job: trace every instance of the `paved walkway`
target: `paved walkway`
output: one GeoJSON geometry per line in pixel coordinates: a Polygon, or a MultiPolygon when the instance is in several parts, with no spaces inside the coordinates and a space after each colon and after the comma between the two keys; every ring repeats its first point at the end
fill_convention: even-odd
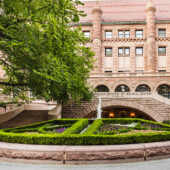
{"type": "Polygon", "coordinates": [[[96,165],[55,165],[31,164],[13,163],[8,162],[0,161],[0,170],[96,170],[94,169],[101,170],[141,170],[169,170],[170,168],[170,159],[164,159],[162,160],[151,161],[132,163],[115,164],[99,165],[100,164],[96,165]]]}

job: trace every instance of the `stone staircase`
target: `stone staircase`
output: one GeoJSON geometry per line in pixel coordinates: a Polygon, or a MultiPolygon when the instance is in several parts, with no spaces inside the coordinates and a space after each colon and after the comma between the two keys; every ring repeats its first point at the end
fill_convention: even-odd
{"type": "MultiPolygon", "coordinates": [[[[115,97],[117,98],[111,97],[103,97],[102,100],[102,108],[110,107],[114,106],[115,107],[121,106],[122,107],[130,107],[136,109],[145,113],[149,116],[153,118],[154,118],[154,120],[161,122],[164,120],[168,120],[170,117],[170,103],[169,105],[170,100],[168,99],[164,99],[164,97],[160,96],[155,97],[155,95],[151,95],[146,97],[143,96],[135,98],[131,96],[129,97],[115,97]]],[[[86,102],[85,102],[80,105],[75,104],[71,102],[70,103],[63,106],[62,117],[65,118],[83,118],[90,117],[90,114],[96,112],[97,112],[98,98],[93,98],[91,102],[90,103],[86,102]]]]}

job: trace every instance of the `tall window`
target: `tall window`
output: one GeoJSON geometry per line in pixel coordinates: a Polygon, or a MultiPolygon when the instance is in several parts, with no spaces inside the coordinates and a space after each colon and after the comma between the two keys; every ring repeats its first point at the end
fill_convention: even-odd
{"type": "Polygon", "coordinates": [[[120,71],[125,70],[129,70],[130,68],[130,56],[129,58],[130,54],[130,48],[128,47],[120,47],[118,48],[118,52],[119,60],[118,58],[119,62],[119,66],[118,64],[119,68],[118,68],[120,71]]]}
{"type": "Polygon", "coordinates": [[[158,32],[158,36],[161,37],[166,37],[166,29],[159,29],[158,32]]]}
{"type": "Polygon", "coordinates": [[[166,47],[159,47],[158,49],[158,53],[161,57],[161,55],[166,55],[166,47]]]}
{"type": "Polygon", "coordinates": [[[130,31],[128,30],[119,30],[118,33],[118,37],[121,38],[129,38],[130,36],[130,31]]]}
{"type": "Polygon", "coordinates": [[[105,56],[108,57],[112,57],[112,48],[105,48],[105,56]]]}
{"type": "Polygon", "coordinates": [[[143,55],[143,47],[136,47],[136,55],[143,55]]]}
{"type": "Polygon", "coordinates": [[[129,56],[130,54],[130,48],[128,47],[119,47],[118,50],[118,55],[121,56],[129,56]]]}
{"type": "Polygon", "coordinates": [[[136,69],[139,70],[143,70],[144,66],[144,60],[143,51],[143,47],[136,47],[135,51],[136,57],[136,69]]]}
{"type": "Polygon", "coordinates": [[[158,59],[159,59],[158,63],[159,69],[166,69],[167,63],[166,49],[166,47],[158,47],[158,56],[159,54],[158,59]]]}
{"type": "Polygon", "coordinates": [[[112,31],[105,31],[105,38],[112,38],[112,31]]]}
{"type": "Polygon", "coordinates": [[[142,38],[143,36],[143,30],[136,30],[136,37],[138,38],[142,38]]]}
{"type": "Polygon", "coordinates": [[[84,37],[89,38],[90,38],[90,31],[83,31],[84,37]]]}

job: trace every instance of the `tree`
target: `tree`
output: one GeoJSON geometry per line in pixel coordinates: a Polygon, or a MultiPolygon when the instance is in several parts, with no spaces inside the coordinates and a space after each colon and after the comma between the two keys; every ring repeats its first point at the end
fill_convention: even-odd
{"type": "Polygon", "coordinates": [[[77,6],[83,4],[78,0],[17,0],[13,1],[9,0],[0,0],[0,50],[2,53],[0,60],[1,67],[5,70],[5,78],[0,83],[4,93],[7,94],[14,92],[19,99],[25,100],[27,91],[31,91],[34,95],[47,101],[56,100],[60,103],[66,102],[70,97],[75,101],[90,100],[92,96],[92,92],[87,82],[90,70],[93,66],[93,56],[94,54],[89,47],[88,49],[85,45],[89,40],[82,35],[80,27],[72,28],[68,24],[79,21],[79,17],[84,15],[82,11],[77,10],[77,6]]]}

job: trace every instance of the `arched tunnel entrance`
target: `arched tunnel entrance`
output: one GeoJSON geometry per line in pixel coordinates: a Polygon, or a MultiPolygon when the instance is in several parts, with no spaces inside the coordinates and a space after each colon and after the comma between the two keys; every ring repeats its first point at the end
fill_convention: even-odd
{"type": "MultiPolygon", "coordinates": [[[[111,106],[113,107],[108,107],[102,108],[102,113],[101,117],[104,118],[139,118],[143,119],[150,120],[154,121],[154,119],[145,113],[141,111],[134,108],[119,106],[115,107],[111,106]]],[[[97,114],[97,111],[94,111],[90,113],[85,117],[90,118],[96,118],[97,114]]]]}

